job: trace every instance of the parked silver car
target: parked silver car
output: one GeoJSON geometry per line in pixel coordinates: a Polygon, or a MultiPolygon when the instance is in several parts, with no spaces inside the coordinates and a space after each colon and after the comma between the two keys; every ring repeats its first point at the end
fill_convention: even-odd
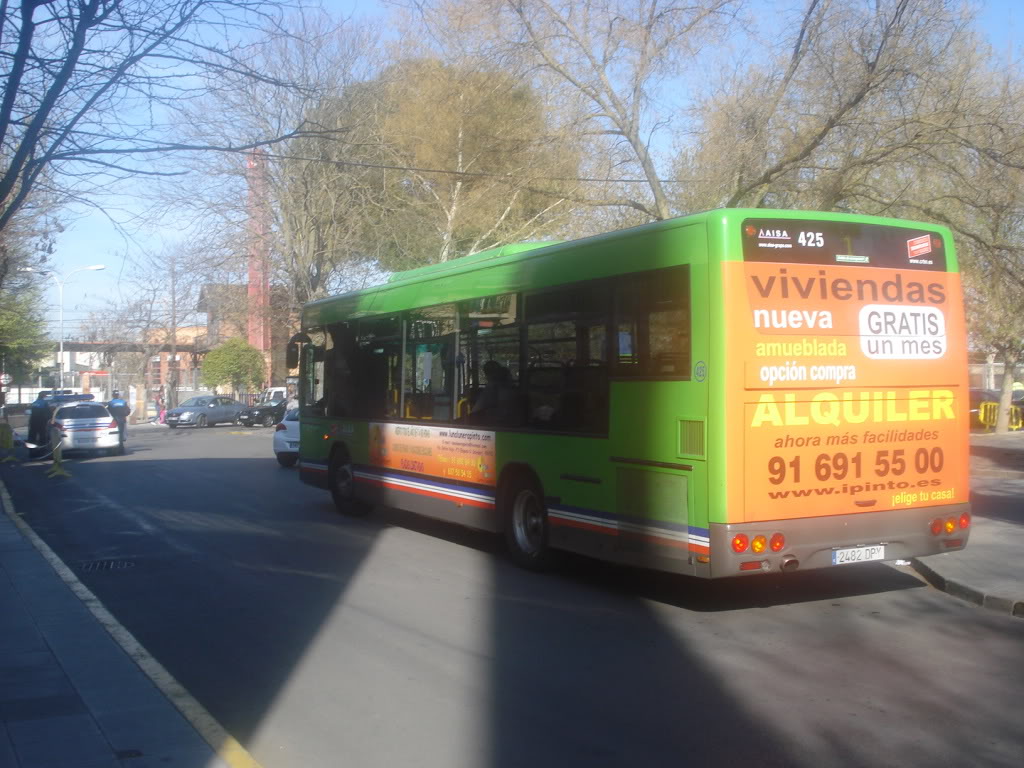
{"type": "Polygon", "coordinates": [[[85,450],[106,452],[112,454],[124,453],[124,447],[120,440],[118,426],[110,412],[104,404],[96,402],[77,402],[59,406],[54,413],[53,422],[55,436],[59,435],[63,451],[85,450]]]}
{"type": "Polygon", "coordinates": [[[165,420],[168,426],[172,428],[179,426],[193,425],[199,427],[213,426],[218,423],[235,423],[244,407],[242,403],[226,396],[199,396],[190,398],[176,408],[170,410],[166,413],[165,420]]]}

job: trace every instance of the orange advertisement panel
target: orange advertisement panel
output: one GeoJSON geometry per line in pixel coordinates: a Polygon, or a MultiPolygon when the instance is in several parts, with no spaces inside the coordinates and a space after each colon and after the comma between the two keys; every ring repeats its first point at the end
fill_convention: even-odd
{"type": "Polygon", "coordinates": [[[412,472],[451,480],[484,485],[495,485],[495,441],[493,432],[411,424],[371,423],[369,433],[369,462],[375,466],[412,472]]]}
{"type": "MultiPolygon", "coordinates": [[[[730,454],[742,445],[743,468],[729,466],[729,522],[790,519],[968,502],[968,401],[964,321],[958,273],[821,263],[749,261],[722,263],[727,324],[728,436],[730,454]]],[[[907,238],[905,258],[912,259],[928,247],[927,238],[907,238]]]]}

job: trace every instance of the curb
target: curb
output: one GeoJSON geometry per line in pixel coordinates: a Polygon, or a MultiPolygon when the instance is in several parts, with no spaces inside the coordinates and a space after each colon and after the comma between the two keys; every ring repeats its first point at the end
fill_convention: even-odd
{"type": "Polygon", "coordinates": [[[1024,600],[1016,600],[1010,598],[987,594],[962,582],[944,577],[918,558],[911,558],[911,567],[928,582],[931,586],[952,596],[995,612],[1019,618],[1024,618],[1024,600]]]}
{"type": "Polygon", "coordinates": [[[107,609],[104,605],[77,577],[74,573],[17,512],[6,486],[0,477],[0,515],[6,515],[16,529],[30,544],[130,660],[181,715],[206,743],[215,759],[208,765],[225,764],[230,768],[262,768],[261,764],[169,673],[107,609]]]}

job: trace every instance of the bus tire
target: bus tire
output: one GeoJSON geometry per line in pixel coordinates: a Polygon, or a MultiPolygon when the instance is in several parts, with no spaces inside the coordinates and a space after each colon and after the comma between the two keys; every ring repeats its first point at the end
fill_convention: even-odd
{"type": "Polygon", "coordinates": [[[356,497],[355,490],[355,482],[352,470],[352,466],[345,450],[335,450],[331,455],[329,466],[328,479],[329,487],[336,510],[341,514],[348,516],[357,517],[365,516],[370,510],[370,506],[356,497]]]}
{"type": "Polygon", "coordinates": [[[513,561],[520,566],[529,570],[542,571],[550,568],[554,560],[554,554],[548,544],[549,532],[548,517],[541,486],[532,473],[518,472],[504,484],[499,497],[505,526],[505,538],[509,553],[513,561]]]}

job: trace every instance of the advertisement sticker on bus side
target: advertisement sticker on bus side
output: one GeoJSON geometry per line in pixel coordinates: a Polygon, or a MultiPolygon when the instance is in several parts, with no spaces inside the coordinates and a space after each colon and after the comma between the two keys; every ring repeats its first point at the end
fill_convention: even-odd
{"type": "Polygon", "coordinates": [[[496,485],[494,432],[462,429],[455,427],[437,427],[412,424],[371,423],[369,434],[369,457],[371,465],[479,485],[496,485]]]}
{"type": "Polygon", "coordinates": [[[946,272],[945,247],[939,235],[901,227],[835,222],[749,219],[743,223],[744,262],[723,262],[730,338],[730,435],[742,435],[744,468],[730,477],[730,520],[774,520],[967,502],[967,403],[965,333],[959,274],[946,272]]]}

